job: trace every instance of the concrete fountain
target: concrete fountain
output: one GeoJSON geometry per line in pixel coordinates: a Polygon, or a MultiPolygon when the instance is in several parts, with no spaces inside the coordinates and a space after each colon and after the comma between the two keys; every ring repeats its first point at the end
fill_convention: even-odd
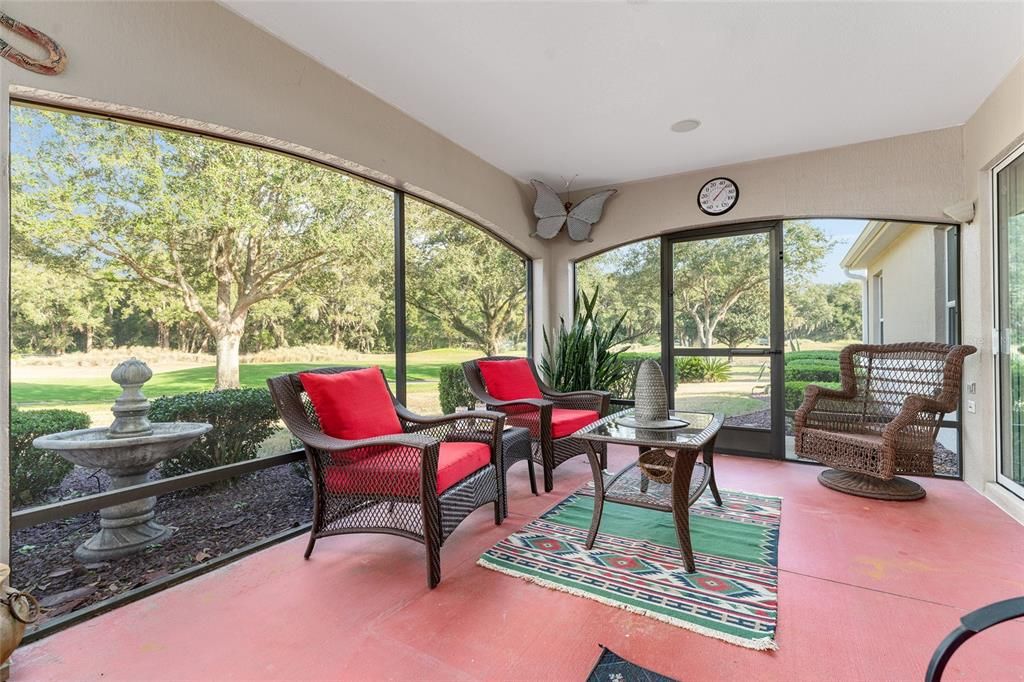
{"type": "MultiPolygon", "coordinates": [[[[152,376],[152,371],[143,361],[132,358],[117,365],[110,378],[123,389],[113,406],[114,422],[108,427],[68,431],[40,437],[32,442],[36,448],[52,451],[79,466],[104,470],[111,478],[111,491],[147,482],[149,472],[160,462],[176,455],[213,428],[209,423],[169,422],[151,423],[148,418],[150,405],[140,389],[152,376]]],[[[106,507],[100,511],[100,530],[75,550],[75,558],[86,563],[104,561],[129,555],[168,538],[173,530],[156,522],[154,511],[156,496],[106,507]]]]}

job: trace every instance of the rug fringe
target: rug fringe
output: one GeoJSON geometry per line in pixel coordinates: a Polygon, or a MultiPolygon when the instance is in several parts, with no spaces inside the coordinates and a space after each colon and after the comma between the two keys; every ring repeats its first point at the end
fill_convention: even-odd
{"type": "Polygon", "coordinates": [[[476,562],[479,566],[533,583],[546,588],[589,599],[692,631],[705,636],[717,639],[745,648],[763,651],[773,651],[779,648],[773,638],[748,639],[718,631],[710,628],[607,598],[538,577],[521,573],[489,562],[484,555],[476,562]]]}

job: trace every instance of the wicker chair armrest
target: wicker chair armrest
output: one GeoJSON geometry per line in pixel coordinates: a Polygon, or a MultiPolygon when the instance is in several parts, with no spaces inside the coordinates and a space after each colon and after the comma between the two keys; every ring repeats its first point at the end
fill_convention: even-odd
{"type": "Polygon", "coordinates": [[[370,438],[354,440],[338,439],[313,430],[295,435],[309,448],[337,453],[377,446],[406,447],[414,449],[425,450],[431,446],[440,443],[439,439],[426,434],[410,433],[392,434],[370,438]]]}
{"type": "Polygon", "coordinates": [[[886,425],[882,433],[883,439],[888,442],[894,442],[898,434],[908,427],[919,423],[921,413],[942,415],[947,411],[942,403],[929,397],[918,395],[911,395],[905,399],[900,411],[893,420],[886,425]]]}
{"type": "Polygon", "coordinates": [[[597,390],[584,390],[569,392],[559,392],[542,386],[542,394],[557,406],[572,409],[590,409],[598,412],[604,416],[610,403],[610,392],[597,390]]]}
{"type": "Polygon", "coordinates": [[[526,398],[522,399],[507,400],[507,401],[498,400],[492,396],[488,396],[486,404],[492,407],[509,407],[523,405],[532,406],[539,409],[549,405],[553,405],[553,401],[544,399],[530,399],[526,398]]]}
{"type": "Polygon", "coordinates": [[[491,447],[493,459],[496,463],[505,423],[505,412],[477,410],[437,416],[425,416],[416,414],[397,403],[396,410],[401,420],[407,424],[408,433],[415,433],[429,435],[441,441],[472,441],[488,443],[491,447]],[[482,429],[480,422],[491,422],[489,429],[482,429]]]}
{"type": "Polygon", "coordinates": [[[441,425],[466,420],[493,420],[504,419],[505,414],[494,411],[478,410],[441,415],[422,415],[412,412],[403,406],[396,404],[396,411],[400,419],[418,425],[441,425]]]}
{"type": "Polygon", "coordinates": [[[832,389],[813,384],[805,386],[805,394],[803,402],[794,414],[794,424],[797,429],[806,427],[813,412],[835,412],[817,405],[822,398],[831,401],[852,401],[854,396],[841,390],[832,389]]]}

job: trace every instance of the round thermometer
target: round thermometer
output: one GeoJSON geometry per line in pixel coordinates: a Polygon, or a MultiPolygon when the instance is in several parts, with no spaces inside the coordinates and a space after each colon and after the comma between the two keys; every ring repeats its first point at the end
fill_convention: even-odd
{"type": "Polygon", "coordinates": [[[698,203],[700,210],[709,215],[716,216],[725,214],[736,205],[739,193],[738,187],[733,180],[723,177],[718,177],[705,182],[698,195],[698,203]]]}

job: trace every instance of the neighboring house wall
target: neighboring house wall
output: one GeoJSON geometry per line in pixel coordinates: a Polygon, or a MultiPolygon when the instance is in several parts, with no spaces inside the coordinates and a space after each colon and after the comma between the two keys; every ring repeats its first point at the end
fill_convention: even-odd
{"type": "Polygon", "coordinates": [[[869,334],[867,341],[873,343],[892,343],[918,341],[948,341],[945,306],[946,281],[944,229],[933,226],[912,225],[905,228],[900,236],[880,254],[869,262],[859,265],[867,272],[868,306],[867,314],[869,334]],[[880,313],[884,311],[884,337],[881,333],[880,313]],[[881,311],[878,304],[880,297],[883,301],[881,311]]]}

